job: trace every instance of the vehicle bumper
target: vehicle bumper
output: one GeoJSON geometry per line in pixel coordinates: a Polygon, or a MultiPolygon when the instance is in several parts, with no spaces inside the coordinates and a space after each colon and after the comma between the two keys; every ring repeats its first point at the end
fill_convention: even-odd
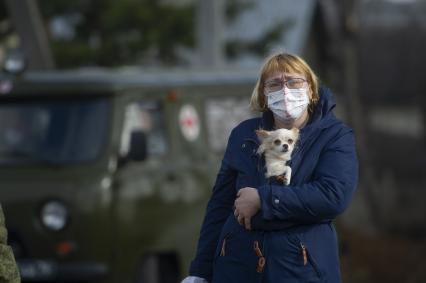
{"type": "Polygon", "coordinates": [[[56,280],[73,282],[78,281],[84,281],[97,280],[105,277],[108,273],[108,268],[106,264],[94,262],[80,262],[60,263],[48,260],[25,259],[16,260],[20,271],[22,281],[56,281],[56,280]]]}

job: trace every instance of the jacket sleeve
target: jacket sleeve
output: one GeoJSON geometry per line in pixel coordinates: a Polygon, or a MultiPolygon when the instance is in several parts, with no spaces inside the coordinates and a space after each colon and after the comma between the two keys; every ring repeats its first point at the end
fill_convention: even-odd
{"type": "Polygon", "coordinates": [[[296,222],[316,222],[329,219],[333,219],[344,211],[349,204],[357,183],[358,173],[358,164],[355,147],[354,137],[352,131],[348,131],[334,141],[322,151],[317,165],[314,171],[312,181],[299,186],[289,186],[267,185],[259,187],[259,193],[261,200],[261,210],[263,218],[269,220],[275,219],[286,220],[296,222]]]}
{"type": "Polygon", "coordinates": [[[216,179],[210,199],[207,205],[205,216],[201,229],[197,249],[196,256],[190,265],[189,275],[201,277],[211,281],[214,254],[222,228],[226,220],[233,211],[232,209],[236,195],[235,184],[237,172],[231,167],[231,145],[233,133],[231,133],[222,163],[216,179]]]}

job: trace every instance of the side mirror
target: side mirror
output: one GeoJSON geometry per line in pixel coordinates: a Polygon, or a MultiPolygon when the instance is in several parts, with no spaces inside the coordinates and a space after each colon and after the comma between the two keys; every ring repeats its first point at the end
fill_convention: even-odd
{"type": "Polygon", "coordinates": [[[136,130],[131,132],[130,143],[129,151],[126,159],[130,161],[142,161],[146,159],[147,157],[147,141],[146,136],[144,132],[139,130],[136,130]]]}

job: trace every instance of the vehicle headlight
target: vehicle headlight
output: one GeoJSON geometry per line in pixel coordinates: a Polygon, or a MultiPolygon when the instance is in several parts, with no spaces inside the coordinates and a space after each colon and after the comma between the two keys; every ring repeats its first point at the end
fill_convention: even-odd
{"type": "Polygon", "coordinates": [[[54,231],[58,231],[62,229],[66,226],[68,219],[68,210],[62,202],[58,201],[49,201],[42,207],[41,212],[41,222],[49,229],[54,231]]]}
{"type": "Polygon", "coordinates": [[[3,66],[3,70],[10,74],[17,75],[21,73],[25,70],[27,65],[26,62],[25,58],[22,52],[23,51],[17,50],[19,49],[15,49],[13,50],[9,50],[4,61],[3,66]]]}

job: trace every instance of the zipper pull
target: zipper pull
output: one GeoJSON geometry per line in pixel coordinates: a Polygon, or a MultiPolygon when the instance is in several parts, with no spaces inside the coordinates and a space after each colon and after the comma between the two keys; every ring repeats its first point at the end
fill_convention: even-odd
{"type": "Polygon", "coordinates": [[[255,252],[258,257],[263,257],[263,255],[259,247],[259,245],[258,241],[254,241],[254,248],[255,252]]]}
{"type": "Polygon", "coordinates": [[[225,256],[225,252],[226,240],[226,236],[223,240],[221,249],[220,256],[225,256]]]}
{"type": "Polygon", "coordinates": [[[256,270],[258,273],[262,273],[264,271],[264,267],[266,262],[266,260],[261,251],[259,247],[259,245],[258,241],[255,241],[254,244],[254,250],[256,254],[259,258],[258,259],[258,263],[256,269],[256,270]]]}
{"type": "Polygon", "coordinates": [[[303,262],[304,266],[306,266],[308,261],[307,255],[307,251],[306,248],[303,243],[300,243],[302,250],[303,262]]]}

